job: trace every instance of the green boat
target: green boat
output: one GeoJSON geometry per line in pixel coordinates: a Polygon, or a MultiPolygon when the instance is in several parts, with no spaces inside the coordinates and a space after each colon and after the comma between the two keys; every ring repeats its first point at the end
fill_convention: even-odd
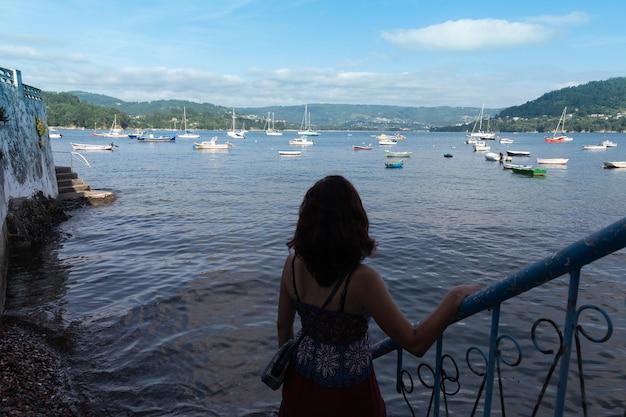
{"type": "Polygon", "coordinates": [[[535,168],[529,167],[518,167],[514,166],[510,169],[512,169],[513,173],[520,174],[528,176],[545,176],[546,174],[546,169],[535,168]]]}

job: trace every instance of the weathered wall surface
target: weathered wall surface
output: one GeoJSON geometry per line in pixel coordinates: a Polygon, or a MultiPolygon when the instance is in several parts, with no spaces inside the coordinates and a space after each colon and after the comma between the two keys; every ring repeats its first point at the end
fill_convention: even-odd
{"type": "Polygon", "coordinates": [[[44,104],[41,100],[41,93],[38,89],[22,84],[20,71],[0,68],[0,107],[6,121],[0,121],[0,315],[4,309],[4,300],[6,285],[7,253],[8,249],[6,220],[10,200],[16,198],[30,198],[40,191],[46,197],[57,198],[58,192],[52,152],[48,134],[39,135],[36,128],[37,119],[41,119],[47,125],[47,118],[44,104]]]}

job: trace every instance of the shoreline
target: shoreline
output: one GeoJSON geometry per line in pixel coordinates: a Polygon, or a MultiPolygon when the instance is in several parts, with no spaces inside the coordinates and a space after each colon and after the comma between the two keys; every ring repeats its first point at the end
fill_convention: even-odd
{"type": "Polygon", "coordinates": [[[27,326],[20,324],[9,318],[3,316],[0,322],[0,414],[14,416],[44,416],[53,415],[57,417],[75,417],[80,416],[71,397],[70,385],[65,371],[68,367],[64,362],[62,354],[47,341],[47,335],[27,326]]]}

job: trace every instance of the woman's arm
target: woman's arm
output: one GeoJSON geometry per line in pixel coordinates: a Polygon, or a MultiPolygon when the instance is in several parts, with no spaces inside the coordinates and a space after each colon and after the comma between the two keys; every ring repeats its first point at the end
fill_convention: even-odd
{"type": "Polygon", "coordinates": [[[452,288],[444,297],[437,307],[423,320],[415,327],[399,309],[390,294],[381,276],[372,268],[368,267],[360,278],[355,292],[365,308],[388,336],[406,350],[419,357],[423,356],[444,331],[454,318],[463,299],[470,294],[479,291],[482,287],[478,285],[463,285],[452,288]]]}
{"type": "Polygon", "coordinates": [[[289,255],[285,261],[281,277],[280,290],[278,304],[277,331],[279,348],[288,340],[294,337],[293,326],[295,315],[295,308],[289,287],[291,284],[291,257],[296,255],[289,255]]]}

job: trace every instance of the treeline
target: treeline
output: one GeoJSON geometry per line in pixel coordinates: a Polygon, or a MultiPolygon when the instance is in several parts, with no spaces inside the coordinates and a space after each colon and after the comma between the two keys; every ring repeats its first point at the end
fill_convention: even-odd
{"type": "MultiPolygon", "coordinates": [[[[532,118],[502,118],[498,117],[490,120],[483,120],[483,131],[488,125],[491,132],[550,132],[554,131],[559,120],[560,115],[556,117],[547,116],[532,118]]],[[[565,123],[565,130],[569,132],[626,132],[626,117],[607,117],[587,116],[583,117],[575,114],[567,117],[565,123]]],[[[460,125],[439,127],[432,128],[431,131],[436,132],[471,132],[474,126],[474,122],[460,125]]]]}
{"type": "MultiPolygon", "coordinates": [[[[232,109],[207,103],[196,103],[179,100],[161,100],[150,102],[124,102],[112,97],[81,92],[63,93],[43,92],[43,99],[46,105],[49,126],[106,129],[110,128],[115,117],[124,129],[144,128],[161,129],[183,129],[183,107],[187,112],[188,129],[221,130],[230,129],[232,125],[232,109]]],[[[564,108],[567,107],[566,130],[574,132],[626,131],[626,76],[552,91],[522,105],[510,107],[500,111],[485,109],[485,113],[493,116],[484,119],[481,126],[495,132],[546,132],[553,131],[564,108]]],[[[479,108],[441,107],[409,107],[369,105],[311,104],[307,108],[313,116],[314,129],[390,131],[410,130],[455,131],[461,132],[472,131],[479,108]]],[[[268,113],[275,114],[275,129],[299,129],[304,106],[276,106],[271,107],[237,109],[237,128],[264,129],[268,113]]]]}
{"type": "MultiPolygon", "coordinates": [[[[600,132],[605,131],[626,132],[626,76],[602,81],[594,81],[583,85],[565,88],[547,93],[537,99],[518,106],[509,107],[501,111],[493,118],[483,120],[483,129],[488,125],[490,131],[499,132],[549,132],[555,129],[562,112],[567,107],[567,117],[565,121],[565,130],[575,132],[600,132]]],[[[475,121],[464,124],[431,129],[435,131],[472,131],[475,121]]]]}
{"type": "MultiPolygon", "coordinates": [[[[166,129],[181,128],[183,120],[183,107],[187,112],[188,128],[213,130],[228,129],[232,126],[232,109],[207,103],[198,103],[180,100],[159,100],[148,102],[126,102],[107,96],[77,91],[66,93],[58,93],[43,92],[44,100],[48,107],[49,124],[53,126],[84,127],[93,127],[95,123],[98,129],[109,128],[115,114],[124,128],[143,128],[166,129]],[[72,115],[72,108],[77,112],[72,115]]],[[[408,107],[372,105],[320,104],[310,104],[308,110],[313,116],[312,126],[316,129],[325,130],[372,130],[388,131],[411,130],[426,130],[431,125],[439,125],[466,120],[469,114],[474,115],[478,113],[478,108],[428,107],[408,107]]],[[[236,108],[237,128],[264,129],[269,114],[275,116],[274,127],[279,130],[300,128],[304,112],[304,106],[272,106],[256,108],[236,108]]]]}
{"type": "MultiPolygon", "coordinates": [[[[154,129],[182,129],[184,125],[183,116],[183,107],[185,106],[188,129],[201,129],[214,130],[229,129],[232,125],[232,114],[226,108],[200,112],[192,106],[187,108],[184,101],[171,101],[165,105],[152,108],[150,112],[143,114],[130,114],[112,106],[108,107],[98,104],[91,104],[70,93],[58,93],[42,92],[43,100],[45,104],[49,125],[77,128],[93,128],[98,130],[109,129],[116,118],[119,125],[125,129],[145,128],[154,129]]],[[[262,129],[264,120],[246,120],[246,127],[262,129]]],[[[243,121],[239,120],[237,127],[241,127],[243,121]]]]}
{"type": "Polygon", "coordinates": [[[619,77],[601,81],[594,81],[578,86],[565,88],[546,93],[537,99],[518,106],[509,107],[501,111],[498,116],[502,118],[512,117],[533,118],[548,116],[559,117],[566,106],[569,113],[582,118],[590,116],[602,115],[615,118],[618,114],[626,111],[626,77],[619,77]]]}

